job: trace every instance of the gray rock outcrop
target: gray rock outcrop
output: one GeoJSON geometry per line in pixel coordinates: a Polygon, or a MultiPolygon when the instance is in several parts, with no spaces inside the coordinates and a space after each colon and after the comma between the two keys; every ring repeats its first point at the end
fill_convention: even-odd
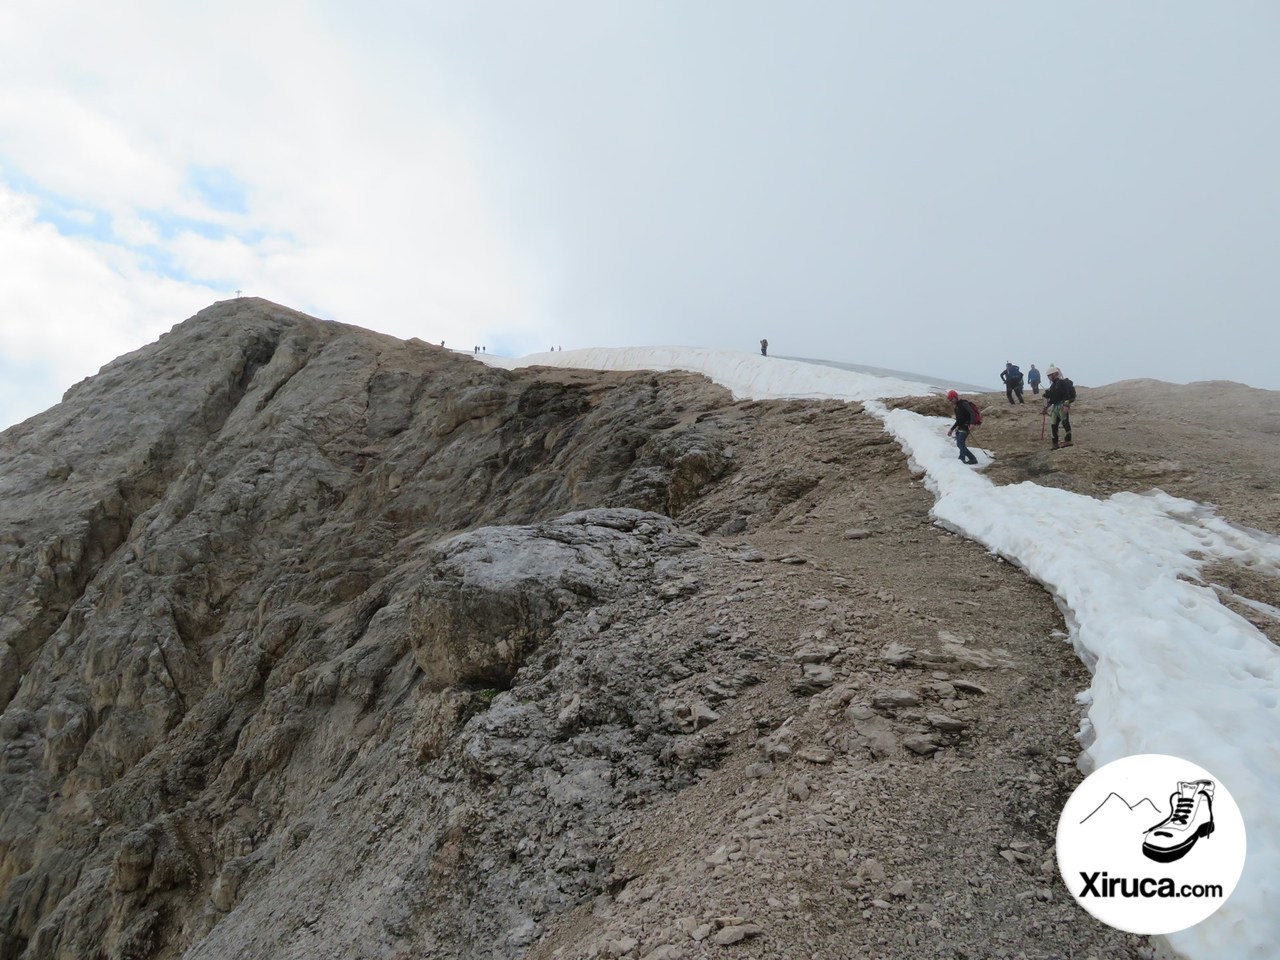
{"type": "MultiPolygon", "coordinates": [[[[211,308],[68,391],[62,404],[0,435],[0,861],[0,958],[198,955],[225,915],[272,888],[284,862],[315,847],[331,860],[352,858],[324,842],[328,829],[346,836],[331,810],[389,754],[403,761],[402,775],[450,755],[457,775],[500,777],[505,764],[547,754],[524,740],[562,741],[561,703],[535,724],[526,706],[492,699],[566,618],[640,590],[672,534],[668,519],[635,508],[669,510],[699,482],[714,482],[715,437],[672,414],[695,394],[704,407],[728,402],[722,390],[689,376],[619,375],[603,386],[496,370],[446,351],[311,318],[258,300],[236,300],[211,308]],[[458,728],[481,711],[487,725],[458,740],[458,728]]],[[[449,832],[485,814],[483,802],[444,789],[416,813],[424,838],[447,851],[449,832]]],[[[551,797],[607,796],[625,780],[585,762],[558,770],[545,786],[551,797]]],[[[574,724],[590,726],[590,697],[574,712],[574,724]]],[[[256,956],[285,956],[281,943],[260,943],[256,956]]],[[[563,856],[591,845],[564,837],[563,856]]],[[[516,905],[513,924],[531,922],[532,912],[516,905]]]]}

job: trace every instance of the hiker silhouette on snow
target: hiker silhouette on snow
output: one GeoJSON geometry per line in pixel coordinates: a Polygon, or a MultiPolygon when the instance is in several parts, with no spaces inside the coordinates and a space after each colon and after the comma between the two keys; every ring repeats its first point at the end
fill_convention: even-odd
{"type": "Polygon", "coordinates": [[[946,395],[948,400],[952,403],[955,414],[955,422],[948,431],[948,437],[954,434],[959,452],[959,459],[968,464],[977,464],[977,459],[967,447],[967,438],[973,426],[977,424],[976,408],[970,401],[959,398],[956,390],[951,390],[946,395]]]}

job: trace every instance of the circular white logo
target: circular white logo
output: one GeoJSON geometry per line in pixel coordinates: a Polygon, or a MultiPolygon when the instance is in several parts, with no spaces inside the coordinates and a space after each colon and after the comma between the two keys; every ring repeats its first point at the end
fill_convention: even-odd
{"type": "Polygon", "coordinates": [[[1246,852],[1245,826],[1238,807],[1223,783],[1201,767],[1176,757],[1160,754],[1142,754],[1117,760],[1096,770],[1073,793],[1064,808],[1057,831],[1057,860],[1066,886],[1080,905],[1100,921],[1127,932],[1148,935],[1171,933],[1197,924],[1218,909],[1232,893],[1243,869],[1246,852]]]}

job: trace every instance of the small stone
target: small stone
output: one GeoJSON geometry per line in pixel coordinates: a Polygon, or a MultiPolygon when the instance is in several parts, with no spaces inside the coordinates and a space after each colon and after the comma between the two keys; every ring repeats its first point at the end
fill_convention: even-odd
{"type": "Polygon", "coordinates": [[[917,755],[926,756],[933,754],[940,748],[939,744],[927,735],[916,735],[903,741],[903,745],[917,755]]]}
{"type": "Polygon", "coordinates": [[[789,565],[802,565],[807,563],[807,559],[805,558],[793,555],[781,557],[779,562],[789,565]]]}
{"type": "Polygon", "coordinates": [[[557,725],[562,728],[576,726],[580,720],[581,710],[581,699],[580,695],[575,694],[570,701],[560,712],[557,718],[557,725]]]}
{"type": "Polygon", "coordinates": [[[857,871],[857,876],[862,879],[875,883],[882,882],[886,877],[885,869],[879,861],[873,858],[869,858],[861,863],[857,871]]]}
{"type": "Polygon", "coordinates": [[[873,695],[872,702],[873,706],[883,709],[893,709],[920,705],[921,701],[918,695],[909,690],[898,688],[879,691],[873,695]]]}
{"type": "Polygon", "coordinates": [[[811,794],[811,789],[805,781],[800,779],[794,779],[788,783],[788,795],[794,799],[802,802],[808,799],[811,794]]]}
{"type": "Polygon", "coordinates": [[[929,713],[926,718],[929,723],[940,731],[949,732],[958,732],[963,730],[967,727],[967,723],[963,720],[946,714],[938,713],[929,713]]]}
{"type": "Polygon", "coordinates": [[[886,730],[879,730],[865,735],[869,751],[875,759],[885,759],[896,755],[899,751],[899,745],[893,734],[886,730]]]}
{"type": "Polygon", "coordinates": [[[773,771],[773,764],[766,762],[756,762],[747,765],[744,771],[744,775],[751,779],[759,779],[769,776],[773,771]]]}
{"type": "Polygon", "coordinates": [[[758,936],[763,933],[763,928],[754,924],[742,923],[731,926],[727,926],[717,932],[713,938],[714,942],[719,945],[731,945],[752,937],[758,936]]]}
{"type": "Polygon", "coordinates": [[[915,649],[895,641],[888,644],[881,652],[880,659],[894,666],[910,666],[915,660],[915,649]]]}
{"type": "Polygon", "coordinates": [[[705,858],[705,862],[714,866],[727,863],[729,858],[729,852],[727,847],[722,845],[711,855],[705,858]]]}
{"type": "Polygon", "coordinates": [[[820,648],[806,647],[794,653],[794,659],[801,664],[814,664],[821,663],[829,659],[834,650],[829,652],[820,648]]]}
{"type": "Polygon", "coordinates": [[[957,679],[950,681],[957,691],[968,694],[986,695],[989,691],[980,685],[969,681],[957,679]]]}
{"type": "Polygon", "coordinates": [[[1035,859],[1028,854],[1011,849],[1005,849],[1000,851],[1000,855],[1011,863],[1015,863],[1030,861],[1035,859]]]}
{"type": "Polygon", "coordinates": [[[792,754],[792,748],[787,743],[770,740],[766,740],[762,742],[762,752],[766,760],[787,760],[792,754]]]}
{"type": "Polygon", "coordinates": [[[872,534],[870,530],[863,528],[852,528],[845,531],[843,535],[844,539],[853,540],[859,540],[869,538],[872,534]]]}
{"type": "Polygon", "coordinates": [[[900,880],[892,886],[889,892],[890,896],[900,900],[909,897],[913,891],[913,881],[909,880],[900,880]]]}
{"type": "Polygon", "coordinates": [[[815,764],[827,764],[833,761],[835,756],[835,751],[827,747],[811,746],[807,746],[800,749],[796,754],[799,758],[815,764]]]}
{"type": "Polygon", "coordinates": [[[695,730],[700,729],[713,723],[720,719],[720,715],[702,702],[698,702],[693,707],[689,718],[692,725],[695,730]]]}

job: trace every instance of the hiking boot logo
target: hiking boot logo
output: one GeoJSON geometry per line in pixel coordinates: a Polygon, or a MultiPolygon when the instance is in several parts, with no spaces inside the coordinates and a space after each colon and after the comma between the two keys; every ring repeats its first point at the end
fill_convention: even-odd
{"type": "MultiPolygon", "coordinates": [[[[1065,805],[1058,825],[1056,851],[1063,882],[1078,905],[1100,921],[1127,932],[1144,935],[1165,935],[1193,927],[1226,905],[1242,875],[1248,843],[1243,815],[1227,783],[1215,774],[1187,760],[1167,754],[1138,754],[1117,759],[1096,769],[1075,790],[1065,805]]],[[[1229,927],[1243,922],[1244,908],[1223,921],[1229,927]]]]}
{"type": "Polygon", "coordinates": [[[1164,864],[1180,859],[1189,853],[1199,839],[1209,837],[1215,829],[1213,814],[1213,796],[1215,785],[1212,779],[1178,783],[1178,788],[1170,797],[1170,813],[1164,820],[1145,831],[1141,850],[1147,858],[1164,864]]]}

